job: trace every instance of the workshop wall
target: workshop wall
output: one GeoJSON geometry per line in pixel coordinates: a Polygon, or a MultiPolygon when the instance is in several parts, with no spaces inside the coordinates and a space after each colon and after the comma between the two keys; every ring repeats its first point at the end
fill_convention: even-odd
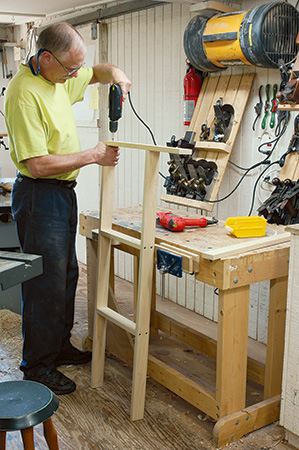
{"type": "MultiPolygon", "coordinates": [[[[97,40],[91,39],[91,24],[79,28],[93,56],[93,62],[108,61],[122,68],[132,80],[131,97],[136,111],[152,130],[158,144],[165,145],[172,135],[181,138],[187,129],[183,124],[183,80],[186,68],[183,40],[184,30],[192,16],[188,4],[171,3],[107,20],[98,27],[101,31],[97,40]]],[[[228,69],[210,76],[254,72],[256,76],[249,100],[231,156],[230,161],[246,169],[265,157],[257,150],[260,143],[269,142],[275,137],[275,128],[271,129],[268,122],[265,130],[261,130],[261,119],[257,122],[256,131],[251,130],[255,115],[254,107],[258,100],[258,87],[281,82],[279,71],[246,66],[228,69]]],[[[263,167],[250,172],[237,190],[225,201],[216,203],[211,215],[224,220],[230,216],[247,215],[251,209],[254,194],[253,215],[261,203],[269,196],[271,189],[265,177],[271,179],[280,172],[275,165],[262,176],[255,190],[255,183],[261,174],[263,167]]],[[[218,297],[213,287],[194,281],[194,277],[184,274],[181,280],[167,275],[166,297],[217,322],[218,297]]],[[[119,165],[117,169],[115,207],[142,204],[143,186],[144,152],[127,149],[123,149],[119,165]]],[[[100,94],[99,116],[86,110],[90,108],[92,94],[79,106],[76,118],[82,150],[93,147],[99,139],[110,138],[107,125],[107,87],[100,94]]],[[[254,284],[251,290],[249,323],[249,336],[266,343],[269,282],[254,284]]],[[[100,171],[95,165],[81,169],[77,188],[79,211],[99,210],[99,197],[100,171]]],[[[132,142],[152,143],[150,134],[134,115],[127,99],[123,109],[123,116],[120,120],[116,139],[132,142]]],[[[229,163],[219,194],[219,199],[227,196],[239,181],[244,171],[229,163]]],[[[115,264],[116,274],[129,281],[133,281],[133,262],[129,255],[117,251],[115,264]]],[[[273,153],[272,160],[276,160],[287,148],[293,129],[294,112],[292,113],[288,129],[273,153]]],[[[10,163],[8,153],[0,147],[0,166],[5,167],[2,176],[14,176],[16,171],[10,163]]],[[[85,238],[77,236],[78,260],[86,263],[85,238]]],[[[160,169],[163,174],[168,174],[168,155],[164,153],[161,157],[160,169]]],[[[241,3],[244,10],[260,5],[260,1],[247,0],[241,3]]],[[[159,196],[166,191],[163,187],[164,179],[159,177],[159,196]]],[[[157,292],[161,294],[160,275],[157,271],[157,292]]],[[[207,213],[190,209],[194,213],[205,214],[207,213]]],[[[3,106],[3,98],[0,97],[0,110],[3,106]]],[[[2,118],[0,114],[0,133],[2,118]]]]}
{"type": "MultiPolygon", "coordinates": [[[[17,64],[14,60],[13,53],[13,47],[6,47],[4,55],[3,52],[0,52],[1,63],[0,78],[0,134],[6,134],[6,128],[4,118],[4,100],[5,90],[8,84],[10,79],[6,75],[10,73],[15,74],[17,68],[17,64]]],[[[0,177],[6,177],[8,178],[16,176],[16,171],[14,166],[11,161],[9,155],[9,151],[5,149],[4,145],[0,143],[0,177]]],[[[13,40],[13,34],[9,33],[9,29],[0,26],[1,30],[0,32],[3,39],[13,40]]],[[[8,149],[8,138],[4,136],[3,142],[8,149]]]]}
{"type": "MultiPolygon", "coordinates": [[[[183,137],[187,128],[183,124],[183,80],[186,68],[183,46],[183,35],[185,28],[191,17],[189,6],[185,4],[173,3],[118,17],[106,21],[107,26],[108,52],[107,60],[122,68],[132,80],[131,96],[134,107],[143,120],[150,126],[158,144],[164,145],[173,134],[178,138],[183,137]]],[[[262,143],[271,141],[275,136],[275,128],[271,129],[268,122],[264,131],[261,128],[261,119],[257,122],[256,131],[251,130],[255,116],[254,106],[258,101],[258,92],[260,85],[271,84],[271,91],[274,83],[280,83],[279,71],[246,66],[224,70],[223,74],[250,72],[255,72],[256,76],[248,104],[230,160],[245,169],[266,157],[256,149],[262,143]]],[[[184,275],[182,279],[167,276],[166,297],[217,322],[218,299],[213,287],[194,281],[192,276],[184,275]]],[[[117,172],[115,207],[134,205],[142,203],[144,152],[124,148],[117,172]]],[[[248,215],[251,208],[256,181],[265,167],[251,171],[234,194],[224,201],[216,204],[212,215],[224,220],[230,216],[248,215]]],[[[253,285],[251,291],[250,314],[250,336],[262,342],[266,343],[269,283],[265,282],[253,285]]],[[[146,129],[137,119],[132,112],[128,100],[124,106],[123,117],[119,122],[119,130],[115,139],[133,142],[152,143],[150,135],[146,129]]],[[[265,177],[273,178],[278,172],[277,166],[273,166],[261,179],[256,189],[252,214],[256,214],[256,209],[269,195],[271,190],[265,177]]],[[[229,163],[219,194],[219,200],[229,194],[235,186],[244,172],[229,163]]],[[[134,275],[131,256],[119,252],[116,256],[116,272],[119,276],[132,281],[134,275]]],[[[272,156],[273,161],[284,152],[288,145],[293,129],[293,116],[287,130],[272,156]]],[[[168,171],[168,155],[164,154],[161,158],[160,171],[166,175],[168,171]]],[[[247,9],[261,4],[261,2],[245,1],[241,4],[247,9]]],[[[159,196],[164,193],[163,178],[159,178],[159,196]]],[[[157,272],[157,289],[160,294],[160,276],[157,272]]],[[[82,188],[82,183],[79,184],[78,193],[82,188]]],[[[100,116],[100,121],[107,118],[100,116]]],[[[80,254],[79,259],[86,256],[80,254]]]]}

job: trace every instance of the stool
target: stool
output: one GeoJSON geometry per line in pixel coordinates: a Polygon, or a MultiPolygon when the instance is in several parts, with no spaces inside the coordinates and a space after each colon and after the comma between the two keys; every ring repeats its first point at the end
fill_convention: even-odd
{"type": "Polygon", "coordinates": [[[11,431],[20,430],[22,435],[24,450],[34,450],[34,438],[33,427],[39,423],[43,423],[45,439],[50,450],[59,450],[57,437],[57,433],[53,424],[51,417],[57,409],[59,405],[59,401],[56,395],[47,387],[39,383],[32,381],[23,380],[21,381],[10,381],[0,383],[0,450],[5,450],[6,446],[6,432],[11,431]]]}

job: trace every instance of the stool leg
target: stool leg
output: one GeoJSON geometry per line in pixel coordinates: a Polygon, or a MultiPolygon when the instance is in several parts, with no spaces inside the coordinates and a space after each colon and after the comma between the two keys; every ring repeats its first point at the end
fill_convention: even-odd
{"type": "Polygon", "coordinates": [[[5,450],[6,446],[6,431],[0,431],[0,450],[5,450]]]}
{"type": "Polygon", "coordinates": [[[49,418],[43,423],[44,431],[44,435],[49,448],[49,450],[59,450],[58,444],[57,433],[51,418],[49,418]]]}
{"type": "Polygon", "coordinates": [[[25,429],[21,430],[22,437],[24,448],[24,450],[35,450],[34,443],[34,438],[33,427],[32,427],[25,429]]]}

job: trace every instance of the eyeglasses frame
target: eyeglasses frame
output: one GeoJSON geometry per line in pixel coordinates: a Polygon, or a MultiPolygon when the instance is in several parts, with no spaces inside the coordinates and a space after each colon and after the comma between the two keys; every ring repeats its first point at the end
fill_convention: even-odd
{"type": "Polygon", "coordinates": [[[84,63],[80,66],[75,68],[70,71],[66,68],[52,52],[46,49],[43,49],[43,51],[46,51],[52,55],[56,60],[63,68],[67,73],[69,77],[70,76],[71,76],[81,68],[82,68],[82,66],[86,63],[84,63]]]}

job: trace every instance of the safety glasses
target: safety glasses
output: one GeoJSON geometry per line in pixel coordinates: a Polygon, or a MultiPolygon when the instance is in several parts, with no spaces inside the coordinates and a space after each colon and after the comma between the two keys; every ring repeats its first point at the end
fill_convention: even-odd
{"type": "Polygon", "coordinates": [[[80,66],[72,69],[70,70],[67,69],[59,60],[52,52],[48,50],[43,50],[49,52],[63,68],[67,73],[68,76],[71,76],[81,68],[85,63],[84,63],[80,66]]]}

